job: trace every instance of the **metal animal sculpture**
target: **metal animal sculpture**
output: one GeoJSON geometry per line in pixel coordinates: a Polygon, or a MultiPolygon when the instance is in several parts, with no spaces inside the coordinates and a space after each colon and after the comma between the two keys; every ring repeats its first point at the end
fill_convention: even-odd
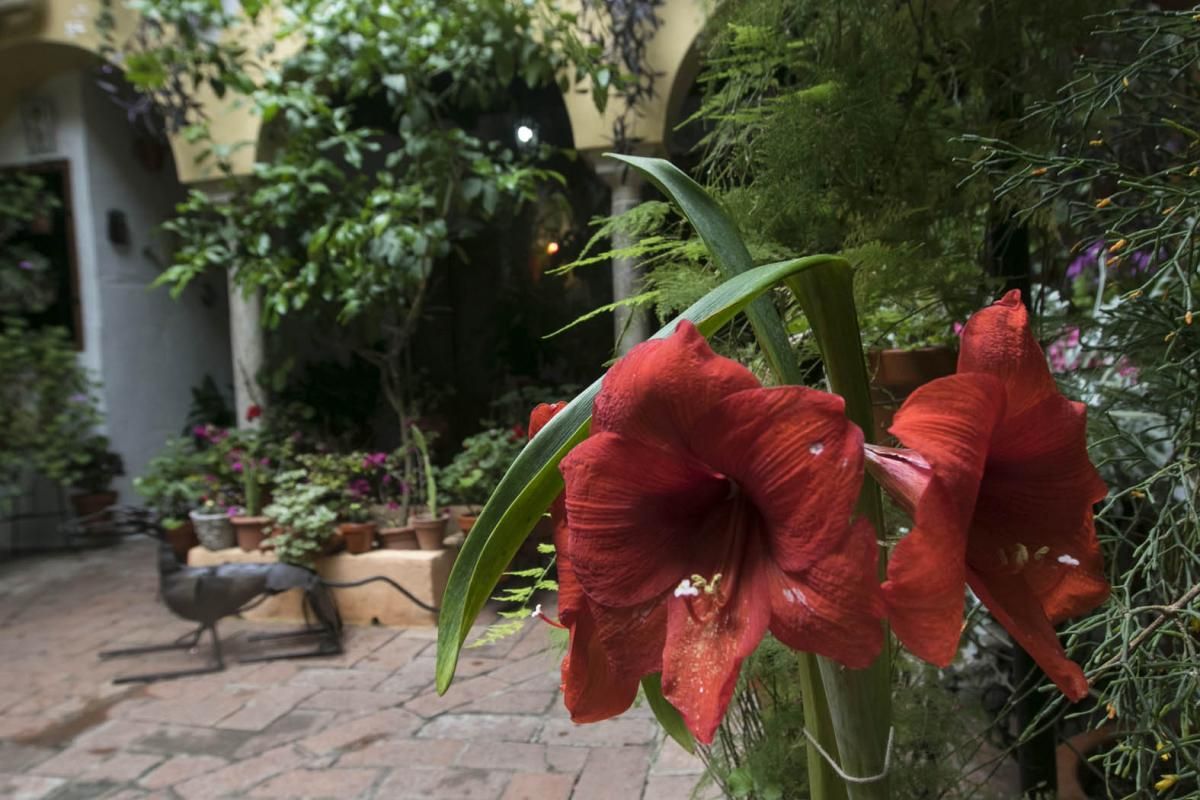
{"type": "Polygon", "coordinates": [[[342,652],[341,640],[342,623],[331,588],[352,588],[375,582],[386,582],[422,609],[436,613],[438,609],[424,603],[390,578],[377,576],[354,582],[328,582],[313,571],[301,567],[278,563],[234,563],[203,567],[190,567],[180,564],[156,522],[147,521],[160,539],[158,561],[160,594],[167,607],[178,617],[198,623],[198,627],[173,642],[100,652],[101,659],[194,648],[206,631],[211,635],[213,659],[204,667],[118,677],[114,683],[148,682],[221,671],[225,666],[216,626],[219,620],[248,610],[271,596],[293,589],[303,590],[306,621],[312,618],[304,628],[285,632],[250,636],[248,641],[318,638],[314,648],[242,658],[243,663],[331,655],[342,652]]]}

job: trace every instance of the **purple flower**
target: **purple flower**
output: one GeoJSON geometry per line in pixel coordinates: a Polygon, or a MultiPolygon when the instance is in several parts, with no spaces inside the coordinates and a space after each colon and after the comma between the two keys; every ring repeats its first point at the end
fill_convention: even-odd
{"type": "Polygon", "coordinates": [[[206,439],[207,435],[206,426],[202,425],[195,425],[192,429],[193,436],[197,438],[206,439]]]}
{"type": "Polygon", "coordinates": [[[259,462],[259,466],[264,467],[268,467],[270,463],[270,459],[267,457],[262,457],[259,462]]]}
{"type": "Polygon", "coordinates": [[[965,328],[965,324],[956,320],[952,325],[953,334],[957,337],[961,337],[962,333],[965,328]]]}
{"type": "Polygon", "coordinates": [[[364,469],[379,469],[384,467],[388,458],[388,454],[384,452],[377,452],[368,455],[363,458],[362,465],[364,469]]]}
{"type": "Polygon", "coordinates": [[[27,260],[22,260],[18,262],[18,266],[20,269],[29,271],[34,269],[34,266],[32,262],[27,260]]]}
{"type": "Polygon", "coordinates": [[[244,470],[241,461],[233,461],[231,464],[231,470],[236,473],[240,473],[244,470]]]}
{"type": "Polygon", "coordinates": [[[240,515],[241,511],[240,507],[234,506],[230,506],[226,511],[227,516],[232,518],[233,517],[240,515]]]}
{"type": "Polygon", "coordinates": [[[393,476],[389,473],[383,476],[381,481],[383,485],[387,485],[391,484],[393,480],[393,476]]]}
{"type": "Polygon", "coordinates": [[[370,482],[363,478],[359,478],[350,482],[349,486],[349,490],[353,495],[364,496],[370,494],[371,490],[370,482]]]}
{"type": "Polygon", "coordinates": [[[69,402],[76,404],[84,404],[88,402],[89,396],[84,393],[77,393],[72,395],[68,398],[69,402]]]}
{"type": "Polygon", "coordinates": [[[397,510],[401,507],[394,501],[388,501],[386,505],[388,510],[397,510]]]}
{"type": "Polygon", "coordinates": [[[1104,243],[1101,239],[1091,245],[1072,261],[1068,267],[1067,272],[1067,277],[1073,280],[1081,275],[1087,270],[1094,268],[1097,264],[1101,253],[1104,247],[1104,243]]]}

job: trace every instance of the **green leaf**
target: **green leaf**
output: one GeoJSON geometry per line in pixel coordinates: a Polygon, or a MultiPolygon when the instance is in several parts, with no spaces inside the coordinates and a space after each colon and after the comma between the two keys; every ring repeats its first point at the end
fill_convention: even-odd
{"type": "Polygon", "coordinates": [[[642,689],[646,697],[647,702],[664,731],[689,753],[695,753],[695,743],[680,713],[663,695],[661,683],[661,674],[655,673],[644,677],[641,682],[642,689]]]}
{"type": "MultiPolygon", "coordinates": [[[[614,154],[606,154],[610,157],[628,164],[643,174],[676,204],[698,232],[723,277],[727,279],[753,268],[753,261],[735,224],[707,192],[670,162],[660,159],[614,154]]],[[[802,384],[803,375],[790,347],[786,331],[776,308],[770,298],[765,296],[755,299],[746,310],[757,340],[773,372],[783,384],[802,384]]]]}
{"type": "MultiPolygon", "coordinates": [[[[452,568],[441,605],[437,659],[437,688],[443,694],[451,683],[461,648],[473,622],[518,548],[564,486],[556,465],[588,433],[592,404],[601,384],[598,379],[560,412],[527,444],[500,482],[476,522],[452,568]]],[[[817,255],[753,268],[719,285],[654,335],[660,339],[672,333],[679,319],[691,319],[706,336],[718,330],[754,299],[789,276],[809,269],[846,262],[835,256],[817,255]]]]}

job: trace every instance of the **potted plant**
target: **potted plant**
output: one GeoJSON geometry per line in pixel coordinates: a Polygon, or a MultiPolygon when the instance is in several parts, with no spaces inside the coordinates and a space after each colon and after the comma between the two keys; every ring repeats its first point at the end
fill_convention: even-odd
{"type": "Polygon", "coordinates": [[[449,465],[440,471],[440,487],[458,503],[468,508],[458,515],[458,524],[464,534],[469,532],[480,510],[513,461],[521,451],[525,441],[520,431],[510,428],[492,428],[469,437],[463,441],[463,449],[458,452],[449,465]]]}
{"type": "Polygon", "coordinates": [[[345,542],[347,552],[355,555],[369,552],[372,548],[376,531],[376,524],[370,520],[368,507],[365,503],[352,500],[342,506],[338,517],[342,520],[337,526],[337,530],[345,542]]]}
{"type": "Polygon", "coordinates": [[[418,427],[414,425],[411,429],[414,443],[420,456],[426,500],[425,512],[411,515],[408,523],[415,531],[420,549],[435,550],[442,549],[445,536],[448,515],[439,512],[436,477],[430,457],[426,439],[418,427]]]}
{"type": "Polygon", "coordinates": [[[116,504],[118,495],[111,487],[113,480],[125,473],[121,456],[110,450],[108,437],[97,435],[90,438],[82,448],[69,483],[76,492],[69,497],[76,513],[80,517],[98,514],[116,504]]]}
{"type": "Polygon", "coordinates": [[[268,517],[263,515],[263,494],[267,476],[267,467],[271,461],[261,455],[259,438],[256,432],[239,432],[236,448],[230,452],[232,471],[241,475],[244,505],[231,518],[238,546],[244,551],[251,552],[259,550],[266,535],[265,531],[270,521],[268,517]]]}
{"type": "Polygon", "coordinates": [[[276,480],[276,489],[272,503],[264,509],[264,513],[271,521],[268,528],[271,544],[279,561],[312,569],[317,557],[323,553],[331,538],[337,515],[330,502],[330,491],[322,484],[311,481],[307,469],[300,468],[281,473],[276,480]]]}
{"type": "Polygon", "coordinates": [[[186,561],[188,550],[199,543],[193,525],[187,513],[199,504],[205,492],[203,459],[191,438],[176,438],[168,441],[161,453],[152,458],[142,475],[133,480],[134,488],[145,500],[148,507],[156,513],[179,560],[186,561]]]}

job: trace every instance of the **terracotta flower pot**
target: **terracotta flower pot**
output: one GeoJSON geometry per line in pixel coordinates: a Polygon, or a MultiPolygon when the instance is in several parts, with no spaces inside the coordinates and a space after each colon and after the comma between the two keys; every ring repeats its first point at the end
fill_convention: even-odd
{"type": "Polygon", "coordinates": [[[420,549],[427,550],[439,550],[444,548],[444,540],[446,533],[446,526],[448,519],[448,514],[443,514],[433,519],[428,515],[415,515],[410,517],[409,524],[415,530],[420,549]]]}
{"type": "Polygon", "coordinates": [[[250,552],[258,551],[266,537],[265,529],[270,523],[270,518],[262,516],[236,516],[230,519],[235,531],[237,544],[243,551],[250,552]]]}
{"type": "Polygon", "coordinates": [[[478,513],[471,512],[457,515],[457,523],[459,528],[463,534],[469,534],[478,517],[478,513]]]}
{"type": "Polygon", "coordinates": [[[207,549],[215,551],[233,547],[236,541],[234,529],[227,514],[223,512],[210,513],[199,511],[191,511],[189,516],[194,525],[195,531],[200,543],[207,549]]]}
{"type": "Polygon", "coordinates": [[[906,398],[919,387],[935,379],[954,374],[957,366],[957,351],[950,347],[938,346],[903,350],[897,349],[875,350],[868,352],[868,364],[870,372],[875,423],[875,442],[886,442],[889,436],[887,431],[897,410],[906,398]]]}
{"type": "MultiPolygon", "coordinates": [[[[113,491],[106,491],[71,495],[70,500],[77,517],[87,517],[100,514],[116,504],[119,495],[113,491]]],[[[107,514],[103,518],[108,519],[107,514]]]]}
{"type": "Polygon", "coordinates": [[[174,528],[165,530],[165,535],[177,559],[182,563],[186,563],[190,549],[199,544],[193,524],[189,519],[174,528]]]}
{"type": "Polygon", "coordinates": [[[346,522],[338,525],[337,529],[346,544],[346,551],[354,555],[366,553],[372,549],[376,528],[375,523],[369,522],[360,523],[346,522]]]}
{"type": "Polygon", "coordinates": [[[418,549],[418,543],[415,531],[412,527],[387,527],[379,530],[379,537],[383,548],[393,550],[411,550],[418,549]]]}

